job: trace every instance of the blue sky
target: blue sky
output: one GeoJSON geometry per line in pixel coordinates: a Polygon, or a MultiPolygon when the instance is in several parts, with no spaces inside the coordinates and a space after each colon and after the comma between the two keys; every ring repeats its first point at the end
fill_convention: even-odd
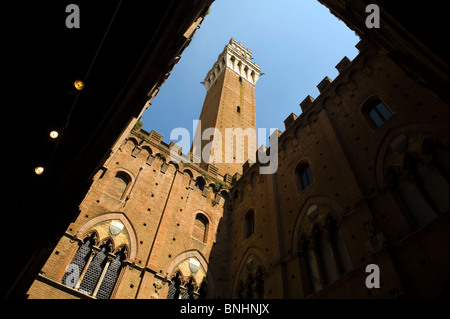
{"type": "MultiPolygon", "coordinates": [[[[253,62],[257,63],[264,74],[257,82],[255,88],[256,110],[256,127],[261,128],[277,128],[284,132],[284,121],[290,113],[300,114],[301,110],[299,104],[308,94],[315,98],[319,95],[317,85],[326,75],[333,80],[338,74],[335,66],[345,55],[351,60],[359,53],[355,46],[359,39],[354,32],[346,27],[344,23],[331,14],[328,9],[316,0],[215,0],[210,9],[210,13],[196,32],[191,43],[184,51],[179,62],[175,66],[166,82],[162,85],[160,91],[142,117],[143,129],[147,131],[155,130],[163,135],[163,141],[170,144],[170,132],[177,127],[187,128],[193,137],[193,121],[199,118],[206,91],[201,83],[232,36],[252,52],[253,62]]],[[[258,146],[262,143],[268,145],[268,141],[258,141],[258,146]]]]}

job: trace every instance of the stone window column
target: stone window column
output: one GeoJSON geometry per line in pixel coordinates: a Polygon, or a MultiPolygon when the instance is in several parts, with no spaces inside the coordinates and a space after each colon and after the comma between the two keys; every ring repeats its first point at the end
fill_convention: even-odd
{"type": "Polygon", "coordinates": [[[95,250],[95,247],[93,247],[93,249],[91,251],[88,261],[87,261],[85,266],[74,288],[74,289],[78,290],[81,284],[82,280],[83,280],[88,269],[94,257],[98,251],[95,250]]]}
{"type": "Polygon", "coordinates": [[[97,294],[101,284],[111,263],[114,259],[115,256],[111,256],[110,253],[107,257],[107,262],[104,268],[103,269],[99,279],[93,292],[92,295],[95,298],[97,294]]]}

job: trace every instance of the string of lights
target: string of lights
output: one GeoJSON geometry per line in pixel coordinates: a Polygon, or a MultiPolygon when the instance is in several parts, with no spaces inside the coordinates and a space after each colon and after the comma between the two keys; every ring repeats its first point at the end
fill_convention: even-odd
{"type": "Polygon", "coordinates": [[[65,125],[58,129],[52,129],[49,133],[50,138],[53,140],[58,140],[52,152],[52,154],[48,162],[39,165],[35,167],[34,171],[36,175],[42,175],[53,160],[60,141],[60,137],[61,137],[65,129],[68,127],[70,118],[76,105],[81,92],[85,88],[85,84],[92,69],[98,55],[106,37],[114,20],[121,5],[123,0],[120,0],[112,17],[99,45],[87,71],[85,77],[84,75],[84,80],[76,79],[73,84],[76,90],[79,91],[74,101],[66,118],[65,125]]]}

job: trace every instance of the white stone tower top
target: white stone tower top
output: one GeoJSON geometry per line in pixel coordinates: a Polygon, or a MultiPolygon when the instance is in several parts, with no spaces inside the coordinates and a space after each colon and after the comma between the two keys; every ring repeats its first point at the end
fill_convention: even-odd
{"type": "Polygon", "coordinates": [[[227,67],[252,84],[255,85],[261,74],[258,64],[252,62],[252,52],[250,49],[246,49],[242,44],[237,42],[234,38],[231,38],[229,42],[225,47],[222,53],[218,57],[217,61],[207,75],[203,83],[207,91],[212,86],[223,70],[227,67]]]}

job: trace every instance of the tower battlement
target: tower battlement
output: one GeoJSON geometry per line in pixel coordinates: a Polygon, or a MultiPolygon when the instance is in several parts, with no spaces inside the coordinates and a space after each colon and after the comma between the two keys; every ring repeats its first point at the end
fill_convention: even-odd
{"type": "Polygon", "coordinates": [[[243,44],[239,43],[232,37],[229,42],[225,47],[221,54],[220,53],[216,62],[208,73],[203,83],[207,91],[215,82],[224,69],[227,67],[235,72],[242,78],[255,85],[261,74],[260,69],[258,64],[252,62],[252,50],[245,48],[243,44]]]}

